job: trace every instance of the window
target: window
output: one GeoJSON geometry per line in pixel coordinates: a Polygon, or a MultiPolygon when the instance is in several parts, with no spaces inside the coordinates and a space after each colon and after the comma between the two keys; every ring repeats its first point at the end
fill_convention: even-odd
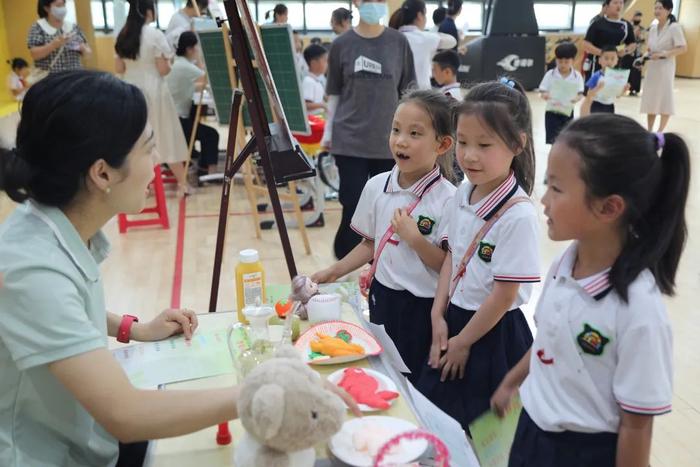
{"type": "MultiPolygon", "coordinates": [[[[273,9],[277,3],[285,3],[289,10],[289,22],[294,29],[304,33],[329,33],[331,12],[340,6],[350,9],[353,14],[353,26],[359,22],[359,13],[350,0],[247,0],[254,19],[260,24],[266,24],[265,13],[273,9]]],[[[536,0],[534,4],[539,27],[543,31],[570,31],[581,33],[587,29],[591,19],[600,12],[602,0],[536,0]]],[[[91,0],[90,4],[95,31],[109,32],[122,27],[128,11],[128,0],[91,0]]],[[[472,33],[482,31],[486,0],[467,0],[463,2],[462,12],[455,22],[459,30],[472,33]]],[[[185,5],[186,0],[155,0],[157,8],[157,27],[165,29],[173,14],[185,5]]],[[[426,0],[427,8],[426,14],[427,22],[426,29],[433,29],[432,15],[435,9],[441,6],[446,7],[447,0],[426,0]]],[[[75,22],[75,0],[67,0],[68,12],[67,19],[75,22]]],[[[680,0],[674,2],[674,12],[678,15],[680,0]]],[[[385,18],[384,25],[389,21],[385,18]]],[[[219,7],[223,6],[219,0],[219,7]]]]}
{"type": "Polygon", "coordinates": [[[593,18],[601,12],[601,6],[602,2],[586,2],[576,1],[573,28],[574,32],[582,33],[586,32],[593,18]]]}
{"type": "Polygon", "coordinates": [[[558,31],[571,29],[572,14],[573,2],[549,3],[551,2],[543,3],[535,3],[534,7],[539,30],[544,31],[558,31]]]}

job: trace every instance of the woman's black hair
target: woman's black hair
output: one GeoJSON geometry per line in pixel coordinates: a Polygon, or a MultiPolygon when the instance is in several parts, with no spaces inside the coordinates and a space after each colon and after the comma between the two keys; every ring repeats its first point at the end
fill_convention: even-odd
{"type": "Polygon", "coordinates": [[[447,14],[447,9],[443,7],[438,7],[433,11],[432,18],[433,22],[435,26],[439,26],[445,18],[447,14]]]}
{"type": "Polygon", "coordinates": [[[334,10],[331,17],[332,21],[337,24],[341,24],[345,21],[352,21],[352,12],[345,8],[341,7],[334,10]]]}
{"type": "Polygon", "coordinates": [[[524,89],[521,84],[512,78],[502,78],[501,81],[491,81],[479,84],[471,88],[464,100],[457,108],[456,122],[461,115],[474,115],[488,128],[492,130],[516,155],[513,159],[511,167],[519,184],[529,196],[533,190],[535,171],[535,158],[532,131],[532,115],[530,105],[524,89]],[[526,135],[525,146],[522,142],[522,134],[526,135]]]}
{"type": "Polygon", "coordinates": [[[17,57],[10,60],[8,60],[7,63],[10,64],[12,70],[25,68],[29,66],[28,62],[22,58],[21,57],[17,57]]]}
{"type": "MultiPolygon", "coordinates": [[[[454,100],[442,93],[434,89],[428,90],[411,90],[404,94],[399,104],[412,103],[421,107],[429,116],[434,130],[438,139],[448,136],[454,139],[454,122],[453,118],[454,104],[454,100]]],[[[454,163],[454,145],[446,153],[440,156],[437,160],[442,176],[455,184],[454,163]]]]}
{"type": "Polygon", "coordinates": [[[446,3],[448,3],[447,15],[452,16],[454,16],[458,14],[462,8],[463,1],[461,0],[450,0],[446,3]]]}
{"type": "Polygon", "coordinates": [[[87,172],[97,160],[102,159],[113,168],[122,167],[128,155],[143,132],[147,122],[147,110],[145,98],[139,89],[105,72],[79,70],[53,73],[32,86],[24,98],[15,149],[11,151],[3,150],[0,156],[0,187],[13,201],[20,202],[31,199],[43,204],[60,208],[69,204],[84,185],[87,172]]]}
{"type": "Polygon", "coordinates": [[[288,7],[284,4],[279,3],[281,4],[274,5],[276,6],[271,10],[267,11],[265,14],[265,18],[267,21],[270,17],[271,12],[272,14],[272,20],[274,24],[277,20],[277,16],[283,15],[288,13],[288,7]]]}
{"type": "Polygon", "coordinates": [[[392,14],[388,24],[392,29],[399,29],[400,27],[413,24],[417,18],[419,13],[422,13],[425,17],[426,11],[426,3],[422,0],[405,0],[400,8],[399,8],[392,14]]]}
{"type": "Polygon", "coordinates": [[[37,5],[37,13],[40,18],[46,18],[48,17],[48,13],[45,8],[50,8],[50,6],[55,0],[38,0],[37,5]]]}
{"type": "Polygon", "coordinates": [[[625,200],[626,209],[622,219],[626,238],[624,245],[611,270],[610,279],[614,289],[626,302],[628,288],[640,272],[650,268],[662,293],[673,296],[678,263],[687,237],[685,210],[690,180],[690,159],[688,147],[681,137],[673,133],[655,134],[647,132],[640,124],[630,118],[612,114],[595,114],[572,122],[558,137],[557,144],[563,144],[578,153],[581,161],[581,175],[586,185],[588,198],[602,198],[613,195],[621,196],[625,200]]]}
{"type": "Polygon", "coordinates": [[[671,0],[656,0],[655,4],[656,3],[659,3],[665,10],[669,11],[669,15],[668,20],[669,24],[672,23],[677,22],[676,16],[671,13],[673,11],[674,5],[673,1],[671,0]]]}
{"type": "Polygon", "coordinates": [[[140,48],[140,41],[142,29],[145,25],[147,12],[150,11],[155,15],[155,9],[154,0],[129,0],[130,6],[128,15],[125,24],[119,33],[115,45],[115,51],[120,58],[136,60],[138,56],[140,48]]]}
{"type": "Polygon", "coordinates": [[[177,56],[185,56],[188,48],[194,47],[198,44],[198,40],[196,34],[191,31],[184,31],[180,36],[178,42],[176,53],[177,56]]]}

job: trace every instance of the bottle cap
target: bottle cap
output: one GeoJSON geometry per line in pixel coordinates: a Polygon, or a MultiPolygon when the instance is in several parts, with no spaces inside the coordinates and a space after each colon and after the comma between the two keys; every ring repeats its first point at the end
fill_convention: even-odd
{"type": "Polygon", "coordinates": [[[259,261],[259,255],[257,250],[253,249],[246,249],[239,252],[239,261],[243,263],[254,263],[259,261]]]}

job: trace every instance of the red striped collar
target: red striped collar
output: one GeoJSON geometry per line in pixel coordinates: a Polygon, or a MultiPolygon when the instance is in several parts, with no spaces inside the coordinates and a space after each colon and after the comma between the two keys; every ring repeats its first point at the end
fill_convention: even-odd
{"type": "Polygon", "coordinates": [[[420,179],[409,188],[405,190],[401,188],[398,182],[399,170],[395,165],[388,178],[384,188],[384,193],[390,193],[402,191],[409,191],[416,195],[417,197],[422,198],[424,194],[442,178],[440,171],[439,166],[435,166],[431,171],[420,179]]]}
{"type": "MultiPolygon", "coordinates": [[[[518,186],[514,173],[511,171],[508,177],[494,190],[487,196],[471,207],[477,216],[487,221],[517,192],[518,186]]],[[[467,191],[466,198],[462,200],[462,206],[469,206],[469,198],[475,187],[473,187],[467,191]]]]}
{"type": "Polygon", "coordinates": [[[605,297],[612,289],[612,285],[610,281],[610,274],[611,268],[608,268],[593,275],[579,280],[573,280],[572,273],[577,251],[577,244],[574,242],[565,252],[562,256],[555,270],[553,278],[562,277],[566,277],[570,278],[590,296],[597,301],[605,297]]]}

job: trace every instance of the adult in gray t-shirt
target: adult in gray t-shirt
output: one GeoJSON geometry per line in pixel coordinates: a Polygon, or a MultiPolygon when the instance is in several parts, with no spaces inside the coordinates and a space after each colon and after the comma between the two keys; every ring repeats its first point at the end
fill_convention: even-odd
{"type": "MultiPolygon", "coordinates": [[[[343,207],[342,218],[335,240],[334,246],[336,257],[341,258],[351,251],[362,239],[350,227],[350,223],[365,183],[372,176],[390,170],[394,162],[389,146],[389,138],[394,113],[402,93],[411,86],[415,86],[415,69],[410,45],[403,34],[390,28],[384,28],[376,37],[364,37],[354,29],[340,36],[333,42],[329,55],[329,65],[326,92],[331,98],[337,98],[337,106],[333,114],[330,146],[340,175],[339,199],[343,207]]],[[[360,28],[365,27],[361,20],[360,28]]]]}

